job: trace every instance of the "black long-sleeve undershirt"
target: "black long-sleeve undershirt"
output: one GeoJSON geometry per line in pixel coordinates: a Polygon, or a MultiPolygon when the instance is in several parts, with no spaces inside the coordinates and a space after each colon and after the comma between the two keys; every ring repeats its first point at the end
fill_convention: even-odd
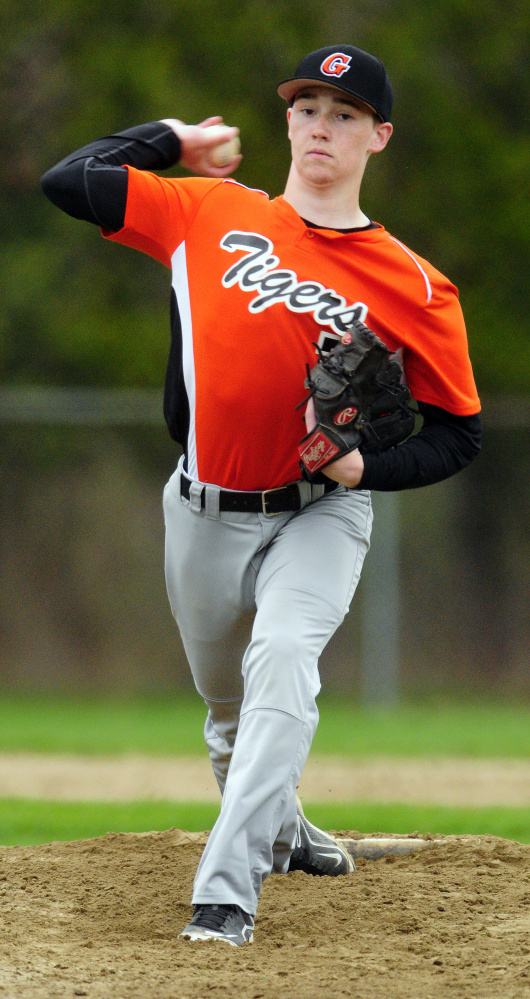
{"type": "MultiPolygon", "coordinates": [[[[42,189],[51,202],[73,217],[85,220],[112,232],[118,231],[124,224],[127,197],[128,175],[125,164],[139,169],[164,170],[176,164],[180,157],[180,141],[171,128],[160,122],[151,122],[92,142],[67,157],[47,172],[41,180],[42,189]]],[[[480,450],[481,422],[479,415],[459,416],[419,400],[417,405],[424,422],[421,429],[406,442],[385,452],[364,456],[364,472],[358,488],[385,491],[395,491],[429,485],[448,478],[469,465],[480,450]]]]}
{"type": "Polygon", "coordinates": [[[93,141],[70,155],[46,172],[41,180],[42,190],[52,203],[71,216],[93,223],[111,232],[116,232],[123,227],[127,200],[128,174],[125,165],[147,170],[163,170],[172,167],[180,158],[180,141],[173,130],[159,121],[139,126],[93,141]]]}
{"type": "Polygon", "coordinates": [[[481,420],[478,414],[465,417],[454,415],[441,408],[418,401],[418,408],[423,420],[421,430],[402,445],[380,453],[364,455],[364,472],[358,488],[382,491],[393,491],[430,485],[450,477],[466,467],[480,451],[481,441],[481,420]]]}

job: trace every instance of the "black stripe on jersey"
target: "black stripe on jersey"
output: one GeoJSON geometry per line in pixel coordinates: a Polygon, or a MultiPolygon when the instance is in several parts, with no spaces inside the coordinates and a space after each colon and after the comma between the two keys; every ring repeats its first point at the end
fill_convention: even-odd
{"type": "Polygon", "coordinates": [[[189,402],[184,379],[183,364],[182,330],[176,295],[172,287],[171,292],[171,342],[165,380],[163,412],[166,423],[171,437],[180,444],[186,453],[187,447],[190,419],[189,402]]]}

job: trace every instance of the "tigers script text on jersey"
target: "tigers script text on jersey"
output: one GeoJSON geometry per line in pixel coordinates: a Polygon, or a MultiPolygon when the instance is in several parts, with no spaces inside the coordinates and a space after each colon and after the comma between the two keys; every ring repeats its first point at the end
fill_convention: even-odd
{"type": "Polygon", "coordinates": [[[171,432],[185,447],[189,476],[230,489],[257,490],[275,487],[300,478],[297,445],[305,430],[302,414],[295,408],[305,396],[306,363],[315,364],[315,343],[336,343],[353,319],[360,318],[393,350],[401,348],[408,385],[414,398],[466,417],[480,408],[471,370],[463,319],[455,287],[441,274],[380,227],[344,234],[331,230],[308,228],[282,196],[275,199],[230,180],[164,178],[130,167],[125,227],[106,237],[141,250],[171,268],[176,307],[173,311],[172,342],[166,387],[165,415],[171,432]]]}

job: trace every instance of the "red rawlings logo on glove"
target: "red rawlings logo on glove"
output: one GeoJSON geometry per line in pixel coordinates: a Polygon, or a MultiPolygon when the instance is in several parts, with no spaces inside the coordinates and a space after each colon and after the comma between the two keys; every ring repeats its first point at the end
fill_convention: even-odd
{"type": "Polygon", "coordinates": [[[352,406],[346,408],[334,415],[333,420],[336,425],[341,426],[350,423],[354,419],[358,412],[357,408],[352,406]]]}

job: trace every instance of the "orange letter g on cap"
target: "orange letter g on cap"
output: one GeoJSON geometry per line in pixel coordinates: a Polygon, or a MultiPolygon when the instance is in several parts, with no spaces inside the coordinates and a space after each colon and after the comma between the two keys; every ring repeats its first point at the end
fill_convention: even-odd
{"type": "Polygon", "coordinates": [[[348,71],[351,60],[351,56],[345,54],[340,52],[336,52],[328,56],[322,63],[320,68],[322,73],[329,76],[334,76],[341,77],[344,73],[348,71]]]}

